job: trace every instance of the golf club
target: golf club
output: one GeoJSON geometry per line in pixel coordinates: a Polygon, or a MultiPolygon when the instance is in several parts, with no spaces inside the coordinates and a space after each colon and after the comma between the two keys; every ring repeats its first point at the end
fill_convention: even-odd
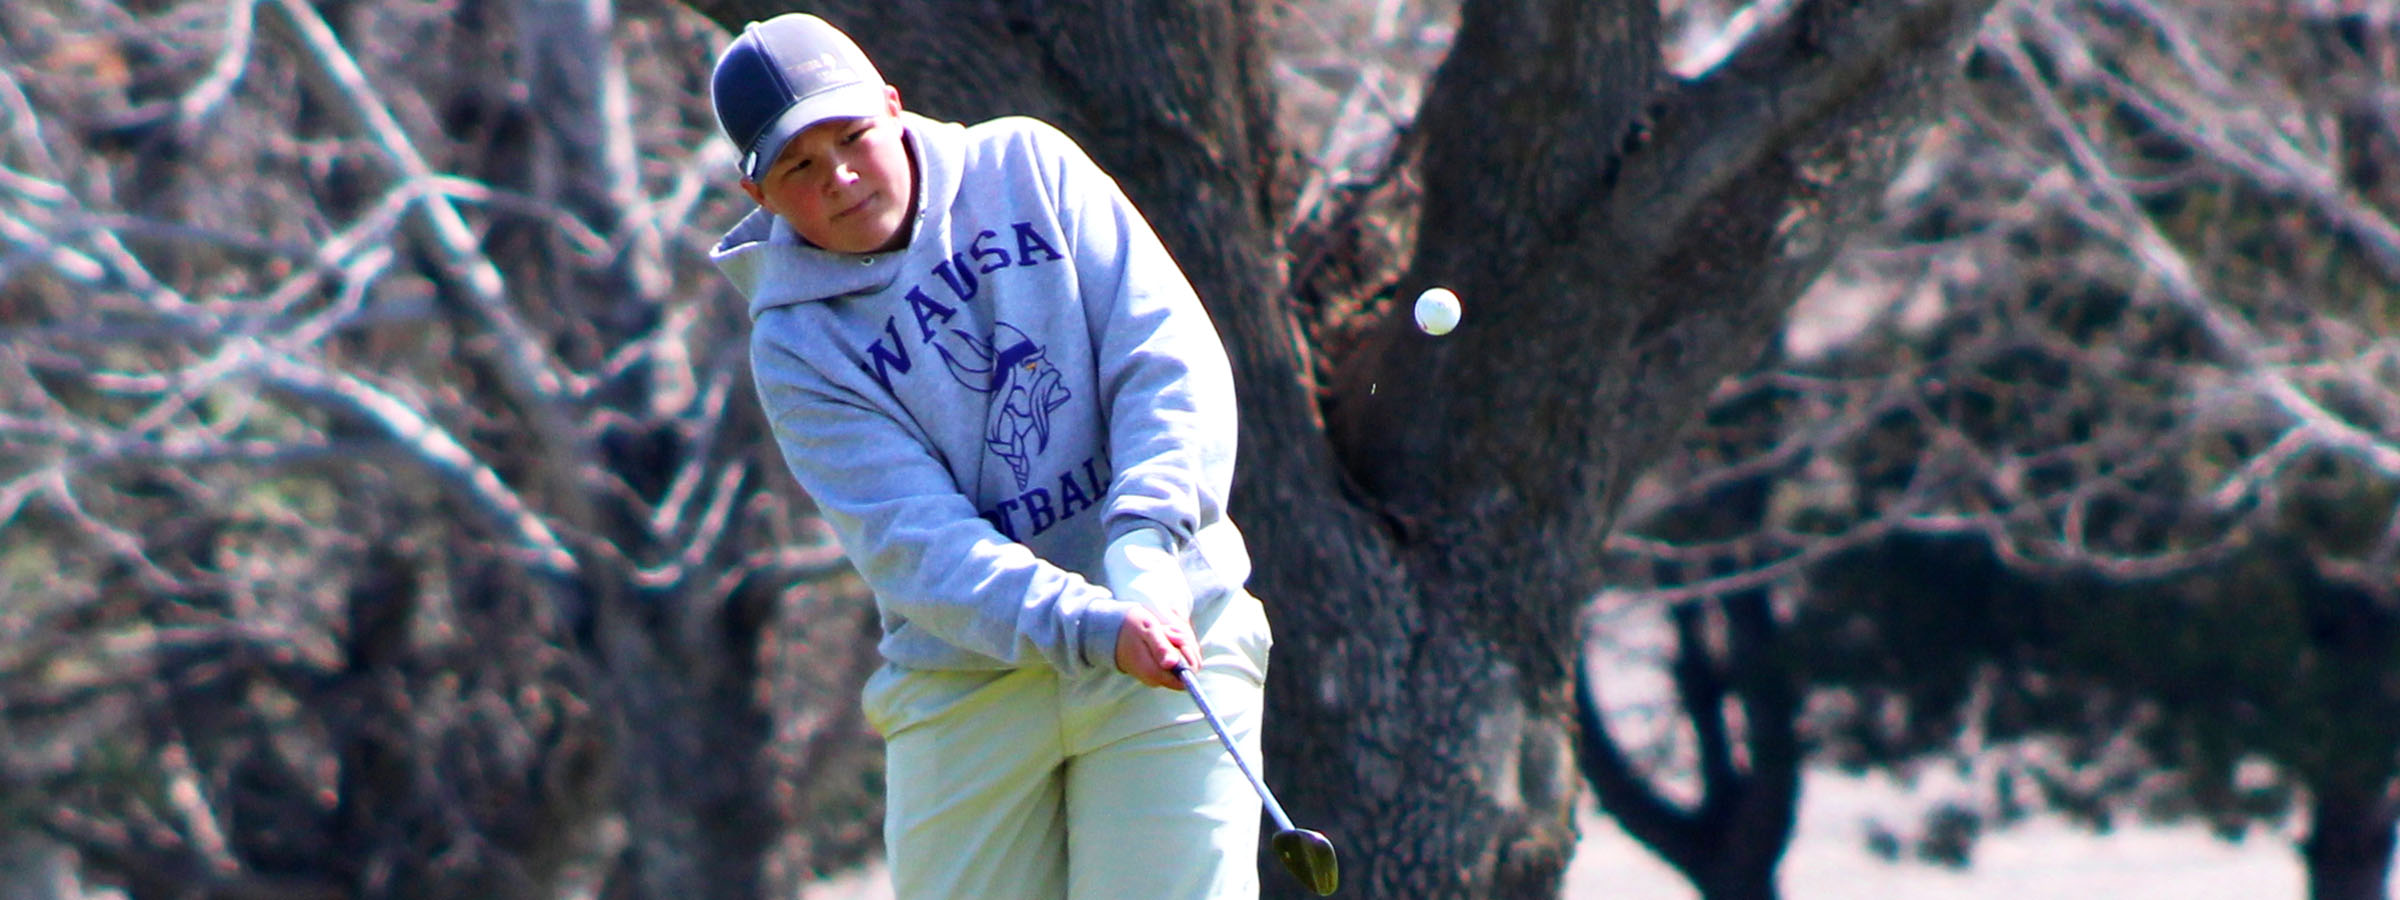
{"type": "Polygon", "coordinates": [[[1330,895],[1337,889],[1339,881],[1338,861],[1333,846],[1322,833],[1295,827],[1267,786],[1249,767],[1200,687],[1195,672],[1187,667],[1179,665],[1173,669],[1236,765],[1253,786],[1278,829],[1270,842],[1271,849],[1290,873],[1320,896],[1330,895]]]}

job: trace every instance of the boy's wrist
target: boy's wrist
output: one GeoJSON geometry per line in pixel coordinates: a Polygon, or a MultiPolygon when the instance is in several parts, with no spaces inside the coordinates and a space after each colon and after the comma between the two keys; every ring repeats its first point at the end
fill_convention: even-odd
{"type": "Polygon", "coordinates": [[[1086,607],[1078,622],[1077,640],[1081,660],[1088,666],[1111,670],[1115,670],[1117,644],[1127,616],[1136,604],[1108,595],[1102,595],[1094,598],[1086,607]]]}
{"type": "Polygon", "coordinates": [[[1170,547],[1164,530],[1153,527],[1143,527],[1128,531],[1113,540],[1104,552],[1103,567],[1108,586],[1120,599],[1137,603],[1161,613],[1189,619],[1192,605],[1191,591],[1178,557],[1170,547]]]}

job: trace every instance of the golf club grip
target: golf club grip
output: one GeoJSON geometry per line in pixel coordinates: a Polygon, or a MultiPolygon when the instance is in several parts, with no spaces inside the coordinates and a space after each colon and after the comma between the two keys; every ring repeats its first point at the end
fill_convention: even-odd
{"type": "Polygon", "coordinates": [[[1178,666],[1175,671],[1216,736],[1243,775],[1249,780],[1279,829],[1288,831],[1295,828],[1267,785],[1249,767],[1238,747],[1227,732],[1197,681],[1197,673],[1187,667],[1178,666]]]}

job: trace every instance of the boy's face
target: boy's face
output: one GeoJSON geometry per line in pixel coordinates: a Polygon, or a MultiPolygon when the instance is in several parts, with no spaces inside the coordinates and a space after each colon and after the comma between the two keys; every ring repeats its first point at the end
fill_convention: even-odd
{"type": "Polygon", "coordinates": [[[887,112],[879,117],[835,119],[816,123],[792,139],[759,181],[743,180],[742,188],[756,203],[789,224],[803,238],[817,247],[840,253],[870,253],[896,248],[906,242],[914,197],[913,173],[905,146],[897,90],[886,87],[887,112]]]}

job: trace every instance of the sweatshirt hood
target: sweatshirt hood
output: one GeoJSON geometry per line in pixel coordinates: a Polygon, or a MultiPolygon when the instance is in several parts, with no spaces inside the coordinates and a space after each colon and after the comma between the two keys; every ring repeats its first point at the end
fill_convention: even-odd
{"type": "MultiPolygon", "coordinates": [[[[769,309],[884,289],[897,277],[908,247],[884,253],[851,254],[828,251],[801,241],[789,225],[762,208],[755,208],[722,236],[710,254],[711,261],[747,297],[749,314],[753,319],[769,309]]],[[[966,148],[965,127],[905,112],[901,114],[915,170],[916,213],[908,224],[911,248],[924,239],[929,210],[948,208],[957,196],[966,148]]]]}

